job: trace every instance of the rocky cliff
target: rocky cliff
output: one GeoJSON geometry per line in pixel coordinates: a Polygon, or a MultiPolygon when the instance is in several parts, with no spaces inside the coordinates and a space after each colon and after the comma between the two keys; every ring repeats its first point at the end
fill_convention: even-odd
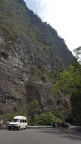
{"type": "Polygon", "coordinates": [[[63,110],[64,108],[68,109],[69,105],[68,100],[61,95],[59,96],[55,96],[55,95],[51,93],[51,89],[52,85],[56,80],[56,73],[66,68],[75,61],[75,59],[72,54],[68,49],[63,39],[58,36],[58,34],[55,29],[52,28],[49,24],[42,22],[40,18],[27,8],[23,0],[0,0],[0,115],[4,116],[8,114],[9,113],[16,112],[20,114],[25,111],[26,111],[26,107],[28,103],[35,99],[39,101],[40,105],[43,106],[43,111],[53,111],[57,109],[59,109],[63,110]]]}

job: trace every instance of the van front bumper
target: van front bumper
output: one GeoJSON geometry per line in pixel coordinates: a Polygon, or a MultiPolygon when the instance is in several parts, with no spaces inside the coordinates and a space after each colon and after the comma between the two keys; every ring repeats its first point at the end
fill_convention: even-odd
{"type": "Polygon", "coordinates": [[[8,130],[14,129],[12,130],[16,129],[19,129],[19,126],[17,125],[9,125],[8,128],[8,130]]]}

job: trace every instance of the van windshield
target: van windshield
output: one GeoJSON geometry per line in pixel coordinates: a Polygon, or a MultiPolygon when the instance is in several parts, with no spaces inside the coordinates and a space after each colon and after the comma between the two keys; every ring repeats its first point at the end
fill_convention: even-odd
{"type": "Polygon", "coordinates": [[[12,119],[11,123],[12,122],[20,122],[20,120],[18,119],[12,119]]]}

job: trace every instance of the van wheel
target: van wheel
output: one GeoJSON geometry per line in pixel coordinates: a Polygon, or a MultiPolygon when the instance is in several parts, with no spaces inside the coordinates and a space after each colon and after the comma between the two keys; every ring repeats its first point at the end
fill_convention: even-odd
{"type": "Polygon", "coordinates": [[[19,125],[18,130],[20,130],[20,126],[19,125]]]}
{"type": "Polygon", "coordinates": [[[8,130],[11,130],[11,128],[8,128],[8,130]]]}
{"type": "Polygon", "coordinates": [[[24,129],[26,130],[27,129],[27,125],[24,129]]]}

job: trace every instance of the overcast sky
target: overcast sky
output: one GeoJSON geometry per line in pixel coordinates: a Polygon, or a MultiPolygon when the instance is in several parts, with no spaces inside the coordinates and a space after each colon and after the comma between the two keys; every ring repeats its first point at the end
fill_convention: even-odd
{"type": "Polygon", "coordinates": [[[44,21],[50,24],[53,28],[57,30],[59,36],[61,36],[65,41],[65,42],[69,49],[71,51],[76,48],[80,46],[81,46],[81,0],[24,0],[26,3],[27,7],[35,12],[42,20],[43,21],[44,21]]]}

